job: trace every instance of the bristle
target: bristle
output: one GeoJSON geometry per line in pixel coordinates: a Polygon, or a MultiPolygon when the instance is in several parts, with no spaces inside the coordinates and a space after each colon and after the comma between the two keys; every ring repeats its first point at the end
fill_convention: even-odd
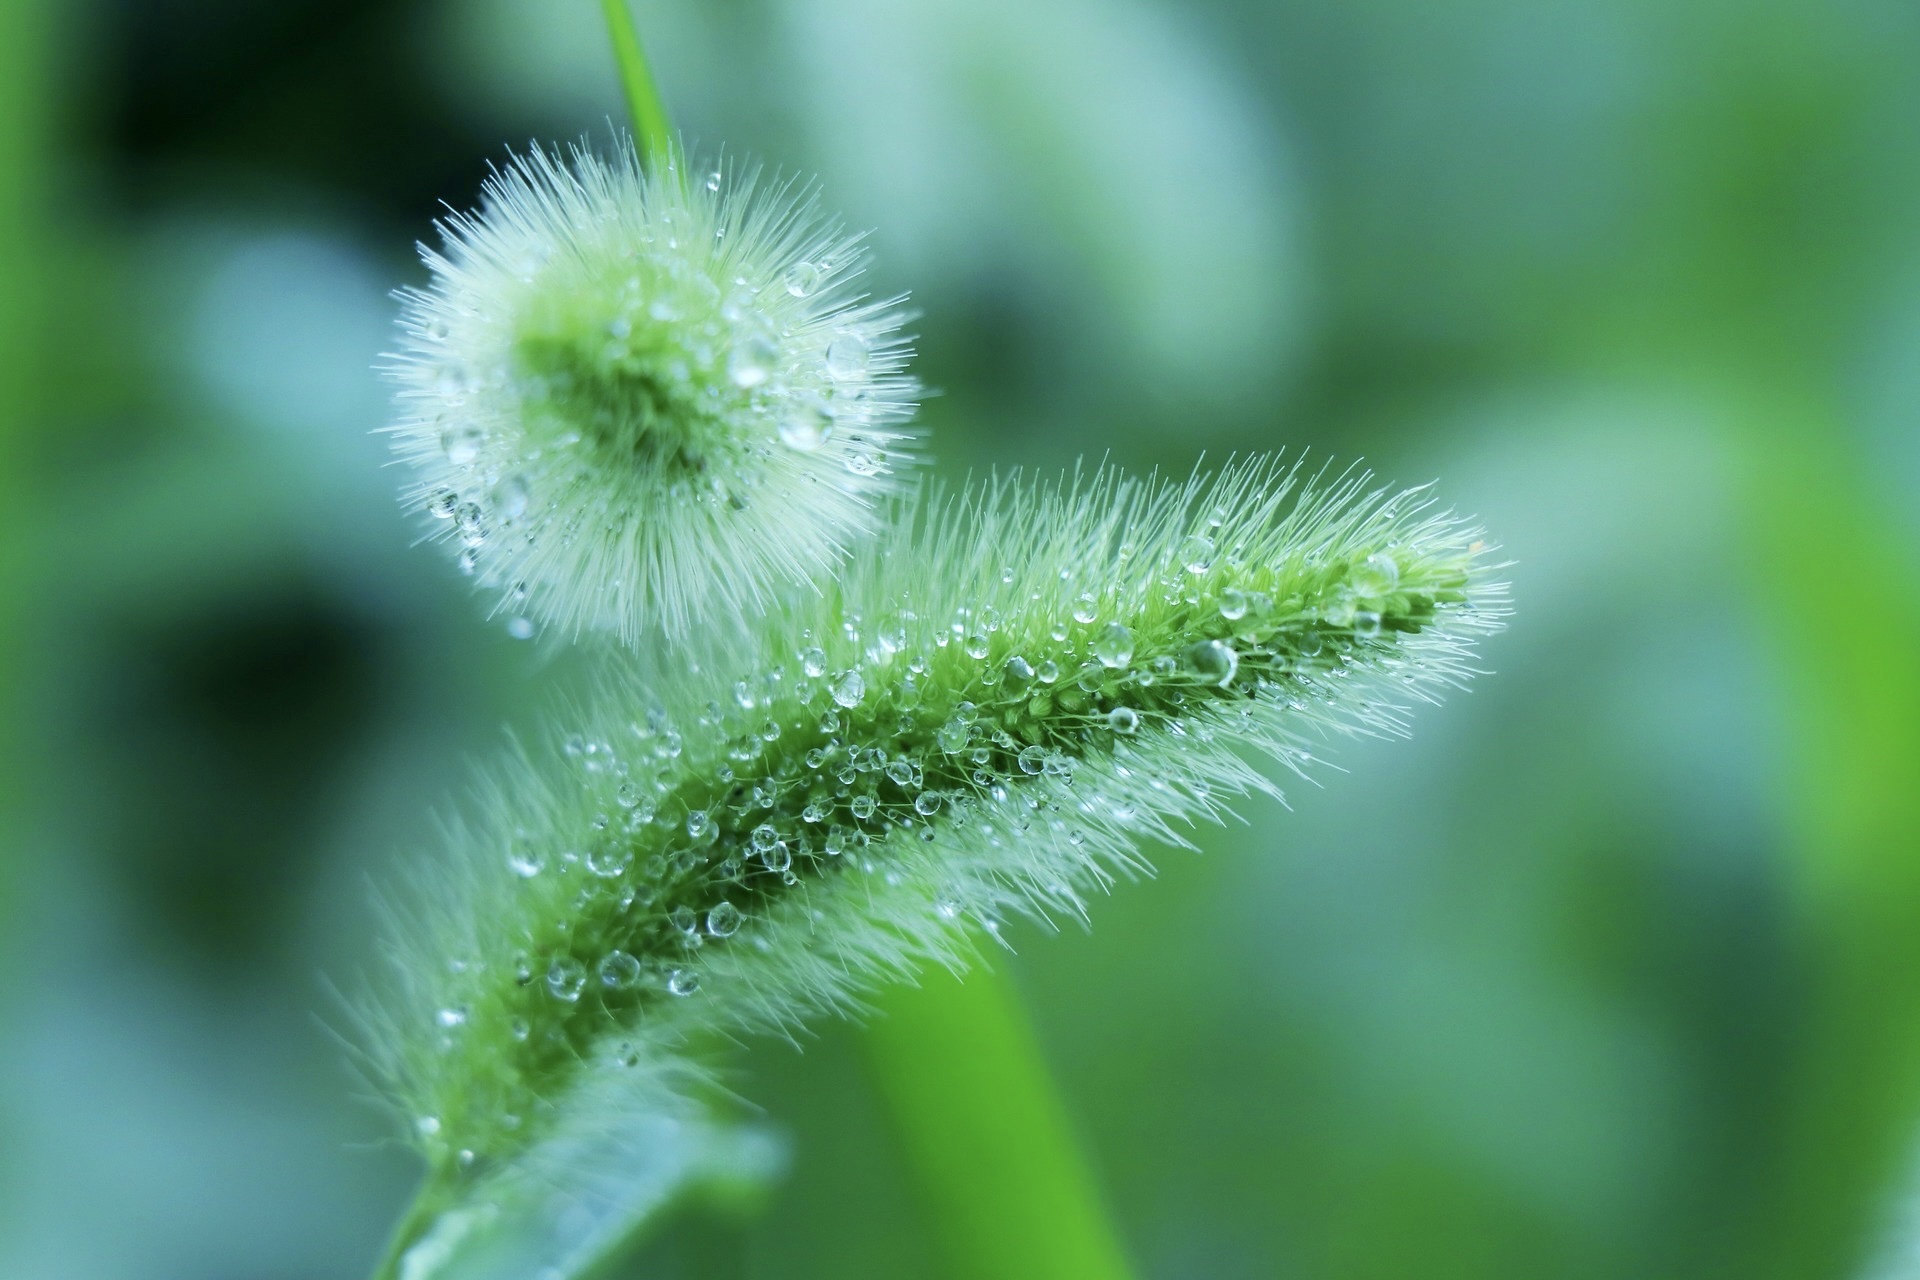
{"type": "Polygon", "coordinates": [[[1007,479],[918,504],[821,594],[796,596],[756,623],[747,643],[642,663],[607,682],[557,735],[514,753],[422,884],[395,935],[396,984],[378,1016],[374,1052],[430,1161],[445,1168],[458,1152],[476,1177],[608,1120],[619,1081],[699,1069],[685,1049],[693,1038],[796,1029],[822,1011],[852,1011],[875,985],[930,963],[959,967],[1014,914],[1049,920],[1085,915],[1088,895],[1142,869],[1144,843],[1184,843],[1186,830],[1253,791],[1275,792],[1274,771],[1304,772],[1329,735],[1405,733],[1408,711],[1474,675],[1472,646],[1505,616],[1505,592],[1478,529],[1438,508],[1426,491],[1390,492],[1351,472],[1313,490],[1295,466],[1255,459],[1182,483],[1130,480],[1111,470],[1050,485],[1007,479]]]}
{"type": "Polygon", "coordinates": [[[392,447],[414,470],[405,498],[523,636],[540,623],[567,637],[602,629],[633,643],[653,631],[673,638],[724,624],[821,575],[876,526],[876,504],[898,492],[916,394],[898,299],[872,302],[857,290],[867,260],[860,238],[822,218],[810,191],[789,181],[763,186],[757,170],[690,166],[677,152],[647,168],[623,142],[608,159],[577,148],[569,158],[535,148],[489,178],[479,212],[453,215],[441,225],[442,248],[421,250],[433,277],[426,289],[402,291],[401,349],[387,364],[399,387],[392,447]]]}

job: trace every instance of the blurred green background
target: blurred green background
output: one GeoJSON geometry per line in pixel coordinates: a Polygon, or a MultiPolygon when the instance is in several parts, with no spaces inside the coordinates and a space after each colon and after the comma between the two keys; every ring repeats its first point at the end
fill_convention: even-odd
{"type": "MultiPolygon", "coordinates": [[[[1920,1243],[1900,1231],[1920,1100],[1920,11],[1908,0],[919,0],[637,0],[664,96],[690,140],[821,175],[828,204],[875,233],[877,291],[913,290],[933,441],[943,474],[1105,455],[1138,469],[1279,446],[1355,458],[1481,515],[1515,558],[1516,625],[1486,648],[1497,677],[1421,721],[1413,742],[1342,746],[1322,785],[1264,804],[1098,906],[1091,935],[1019,930],[1008,962],[1120,1235],[1143,1278],[1920,1276],[1920,1243]]],[[[463,208],[509,145],[607,134],[625,112],[593,0],[7,0],[0,7],[0,793],[7,808],[0,891],[9,982],[0,1001],[0,1274],[38,1279],[295,1280],[364,1276],[411,1178],[318,1021],[368,955],[367,878],[433,836],[430,816],[509,723],[531,723],[561,663],[507,636],[398,514],[374,363],[440,200],[463,208]]],[[[749,1211],[688,1211],[623,1274],[666,1277],[938,1276],[928,1222],[854,1029],[828,1025],[806,1046],[751,1045],[734,1081],[792,1144],[789,1175],[749,1211]]]]}

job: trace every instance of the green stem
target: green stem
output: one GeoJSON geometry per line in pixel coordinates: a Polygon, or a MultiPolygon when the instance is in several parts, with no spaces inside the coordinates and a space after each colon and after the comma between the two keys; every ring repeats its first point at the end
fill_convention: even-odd
{"type": "Polygon", "coordinates": [[[433,1221],[446,1207],[445,1179],[437,1169],[429,1172],[404,1215],[396,1225],[370,1280],[399,1280],[401,1263],[408,1250],[419,1241],[433,1221]]]}
{"type": "Polygon", "coordinates": [[[668,156],[672,148],[672,136],[668,118],[651,71],[627,0],[601,0],[616,60],[635,129],[635,141],[643,160],[655,160],[668,156]]]}
{"type": "Polygon", "coordinates": [[[921,986],[888,992],[866,1037],[869,1056],[954,1280],[1126,1280],[1130,1273],[1014,991],[1005,977],[981,967],[961,982],[936,971],[921,986]]]}

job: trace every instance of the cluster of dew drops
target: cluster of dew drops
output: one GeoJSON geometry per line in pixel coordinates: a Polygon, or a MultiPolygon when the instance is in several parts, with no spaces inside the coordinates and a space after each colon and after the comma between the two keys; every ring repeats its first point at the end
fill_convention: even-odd
{"type": "MultiPolygon", "coordinates": [[[[888,409],[871,400],[874,339],[855,321],[833,330],[820,351],[795,358],[783,345],[791,346],[792,331],[780,329],[755,300],[763,285],[737,274],[724,298],[710,276],[681,253],[674,228],[676,210],[661,210],[667,253],[654,256],[675,287],[646,291],[638,274],[627,279],[614,315],[606,323],[605,357],[612,363],[627,358],[635,322],[680,327],[684,356],[670,362],[665,373],[680,384],[705,383],[709,399],[722,400],[721,376],[737,393],[746,393],[753,421],[773,421],[773,438],[794,453],[813,454],[842,430],[849,445],[841,464],[856,477],[874,477],[887,469],[888,455],[867,430],[888,409]],[[682,313],[716,307],[715,316],[702,322],[682,313]]],[[[536,534],[524,525],[538,493],[526,470],[501,471],[487,456],[488,432],[461,413],[477,390],[503,391],[509,380],[501,370],[482,381],[459,367],[445,369],[437,388],[439,400],[456,420],[438,432],[440,451],[457,482],[430,491],[424,505],[431,516],[450,525],[462,574],[476,574],[483,551],[498,530],[520,527],[530,545],[536,534]]],[[[801,300],[817,295],[841,267],[830,253],[792,263],[774,286],[801,300]]],[[[531,639],[536,626],[518,607],[527,598],[524,584],[509,588],[507,630],[515,639],[531,639]]],[[[697,500],[721,496],[736,510],[746,505],[745,495],[715,476],[713,493],[687,486],[681,496],[697,500]]],[[[451,327],[437,316],[422,326],[421,337],[434,346],[448,342],[451,327]]],[[[543,379],[519,379],[519,395],[541,399],[543,379]]],[[[718,192],[723,176],[717,169],[705,177],[707,191],[718,192]]],[[[533,253],[523,272],[531,279],[546,255],[533,253]]],[[[554,443],[562,449],[579,443],[579,433],[566,433],[554,443]]],[[[531,450],[526,462],[538,463],[539,450],[531,450]]]]}
{"type": "MultiPolygon", "coordinates": [[[[802,871],[835,859],[862,873],[887,875],[864,851],[891,828],[918,827],[920,839],[933,840],[935,817],[958,823],[981,798],[1004,805],[1018,776],[1071,782],[1074,762],[1067,751],[1019,741],[1007,729],[1014,717],[1050,717],[1119,738],[1133,737],[1148,720],[1124,693],[1166,683],[1181,689],[1227,690],[1243,675],[1243,652],[1227,639],[1205,638],[1137,661],[1135,631],[1117,617],[1103,621],[1100,597],[1086,591],[1069,606],[1079,639],[1063,620],[1048,629],[1053,646],[1035,662],[1017,653],[989,662],[1001,621],[990,606],[958,608],[946,627],[930,629],[934,649],[956,649],[970,661],[964,689],[985,704],[963,699],[924,719],[924,683],[935,677],[927,655],[907,653],[914,614],[905,611],[867,630],[857,614],[841,623],[857,663],[836,670],[813,636],[795,653],[792,677],[784,664],[733,686],[730,704],[708,703],[692,729],[718,748],[714,777],[729,800],[691,811],[675,795],[686,738],[659,708],[629,726],[630,747],[574,733],[562,745],[588,794],[593,836],[585,849],[552,858],[522,832],[510,843],[506,866],[519,879],[584,873],[583,909],[604,885],[619,911],[662,906],[671,887],[796,885],[802,871]],[[778,744],[791,734],[815,743],[795,759],[778,744]],[[660,846],[637,870],[635,850],[660,846]],[[818,735],[793,734],[817,715],[818,735]],[[883,701],[898,719],[890,734],[883,701]],[[970,781],[942,789],[940,777],[970,781]]],[[[589,965],[565,952],[541,966],[525,954],[516,959],[516,978],[569,1007],[590,990],[617,992],[649,987],[683,999],[701,990],[693,957],[702,946],[731,938],[749,922],[748,910],[723,896],[694,905],[681,901],[664,912],[666,950],[687,957],[651,963],[617,946],[589,965]]],[[[1326,648],[1320,633],[1337,629],[1362,640],[1380,633],[1378,604],[1399,586],[1399,566],[1387,551],[1351,566],[1346,587],[1333,593],[1291,643],[1301,659],[1318,659],[1326,648]]],[[[1195,587],[1217,556],[1211,538],[1200,534],[1184,542],[1164,588],[1183,603],[1206,602],[1248,647],[1246,656],[1272,670],[1273,651],[1255,644],[1275,603],[1264,593],[1229,586],[1205,596],[1195,587]]],[[[932,904],[941,921],[953,921],[962,908],[945,895],[932,904]]],[[[462,1009],[443,1009],[437,1019],[449,1031],[466,1020],[462,1009]]],[[[1301,663],[1297,679],[1310,685],[1312,662],[1301,663]]],[[[523,1040],[529,1028],[518,1020],[511,1032],[523,1040]]],[[[1323,674],[1345,674],[1337,660],[1323,674]]]]}

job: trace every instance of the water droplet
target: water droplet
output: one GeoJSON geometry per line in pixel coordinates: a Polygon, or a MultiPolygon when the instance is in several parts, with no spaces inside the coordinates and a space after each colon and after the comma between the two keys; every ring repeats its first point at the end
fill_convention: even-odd
{"type": "Polygon", "coordinates": [[[547,988],[553,997],[567,1003],[572,1003],[578,1000],[585,985],[586,975],[584,967],[578,962],[569,957],[562,957],[553,961],[546,975],[547,988]]]}
{"type": "Polygon", "coordinates": [[[642,977],[643,967],[639,960],[623,950],[615,949],[608,952],[600,961],[596,969],[602,986],[610,989],[621,990],[634,986],[642,977]]]}
{"type": "Polygon", "coordinates": [[[1129,628],[1117,621],[1106,625],[1096,636],[1093,643],[1093,653],[1103,666],[1112,669],[1125,666],[1133,657],[1133,635],[1129,628]]]}
{"type": "Polygon", "coordinates": [[[1082,624],[1090,624],[1097,620],[1098,614],[1098,604],[1095,596],[1089,592],[1081,595],[1075,603],[1072,613],[1074,620],[1082,624]]]}
{"type": "Polygon", "coordinates": [[[539,850],[528,840],[516,840],[509,850],[507,857],[508,866],[517,876],[530,879],[540,874],[545,865],[545,861],[539,850]]]}
{"type": "Polygon", "coordinates": [[[462,550],[456,561],[456,566],[462,575],[471,576],[476,573],[478,562],[478,552],[476,548],[469,547],[462,550]]]}
{"type": "Polygon", "coordinates": [[[516,473],[505,478],[494,490],[494,504],[497,510],[508,519],[517,519],[524,515],[528,508],[530,495],[529,486],[524,477],[516,473]]]}
{"type": "Polygon", "coordinates": [[[963,647],[969,657],[978,660],[987,658],[989,650],[989,639],[984,633],[974,632],[966,636],[963,647]]]}
{"type": "Polygon", "coordinates": [[[865,680],[857,670],[849,670],[832,689],[833,700],[842,707],[851,708],[858,705],[865,693],[865,680]]]}
{"type": "Polygon", "coordinates": [[[1035,676],[1043,684],[1053,684],[1059,679],[1060,671],[1058,664],[1051,660],[1045,660],[1035,670],[1035,676]]]}
{"type": "Polygon", "coordinates": [[[444,1007],[436,1012],[436,1022],[443,1028],[456,1028],[464,1025],[468,1020],[468,1011],[463,1007],[444,1007]]]}
{"type": "Polygon", "coordinates": [[[1230,646],[1219,640],[1206,640],[1192,645],[1184,653],[1185,665],[1207,684],[1225,686],[1233,680],[1238,664],[1238,655],[1230,646]]]}
{"type": "Polygon", "coordinates": [[[811,400],[792,405],[780,418],[777,428],[778,437],[784,445],[799,452],[813,452],[831,437],[833,426],[832,419],[821,405],[811,400]]]}
{"type": "Polygon", "coordinates": [[[729,354],[727,364],[728,377],[735,385],[742,388],[757,387],[768,380],[778,356],[778,351],[771,339],[760,332],[748,335],[735,346],[729,354]]]}
{"type": "Polygon", "coordinates": [[[527,1040],[530,1034],[530,1026],[523,1018],[514,1018],[509,1027],[510,1034],[514,1040],[523,1042],[527,1040]]]}
{"type": "Polygon", "coordinates": [[[936,732],[936,745],[946,754],[957,754],[966,748],[970,735],[970,726],[956,715],[944,722],[936,732]]]}
{"type": "Polygon", "coordinates": [[[826,351],[825,365],[828,376],[836,381],[845,381],[861,377],[867,372],[872,348],[863,335],[850,331],[842,331],[834,336],[826,351]]]}
{"type": "Polygon", "coordinates": [[[687,969],[674,969],[668,974],[667,989],[672,995],[679,997],[691,996],[698,991],[700,983],[698,973],[687,969]]]}
{"type": "Polygon", "coordinates": [[[817,678],[824,675],[827,669],[826,655],[820,648],[809,648],[801,651],[800,658],[803,671],[809,677],[817,678]]]}
{"type": "Polygon", "coordinates": [[[848,456],[845,463],[847,470],[862,476],[873,476],[881,470],[881,461],[874,453],[866,450],[857,450],[848,456]]]}
{"type": "Polygon", "coordinates": [[[1137,731],[1140,719],[1138,713],[1129,707],[1117,707],[1108,712],[1107,723],[1110,730],[1117,734],[1130,735],[1137,731]]]}
{"type": "Polygon", "coordinates": [[[589,872],[604,878],[612,878],[624,874],[633,862],[633,850],[625,845],[606,844],[589,851],[585,860],[589,872]]]}
{"type": "Polygon", "coordinates": [[[941,797],[939,793],[931,790],[921,792],[915,799],[914,804],[915,811],[922,817],[930,817],[938,811],[941,803],[941,797]]]}
{"type": "Polygon", "coordinates": [[[790,847],[783,841],[776,840],[773,844],[757,849],[757,857],[769,872],[785,872],[791,865],[793,860],[790,847]]]}
{"type": "Polygon", "coordinates": [[[458,467],[470,466],[477,460],[483,439],[480,429],[470,426],[463,426],[450,429],[442,433],[441,445],[449,463],[458,467]]]}
{"type": "Polygon", "coordinates": [[[722,173],[718,170],[713,170],[707,175],[705,183],[706,189],[710,192],[718,192],[722,181],[722,173]]]}
{"type": "Polygon", "coordinates": [[[1016,655],[1007,660],[1003,667],[1004,675],[1009,686],[1016,691],[1031,683],[1035,675],[1034,669],[1023,657],[1016,655]]]}
{"type": "Polygon", "coordinates": [[[936,900],[935,907],[936,914],[942,919],[951,921],[958,918],[961,912],[961,908],[959,903],[949,899],[936,900]]]}
{"type": "Polygon", "coordinates": [[[706,811],[698,810],[689,813],[685,824],[688,835],[697,842],[711,837],[713,833],[713,825],[711,817],[706,811]]]}
{"type": "Polygon", "coordinates": [[[516,616],[509,619],[506,625],[507,632],[510,637],[517,640],[529,640],[535,635],[535,626],[529,617],[522,616],[516,616]]]}
{"type": "Polygon", "coordinates": [[[1382,632],[1382,616],[1379,612],[1362,610],[1355,613],[1353,621],[1354,634],[1360,638],[1377,638],[1382,632]]]}
{"type": "Polygon", "coordinates": [[[706,929],[710,935],[719,938],[730,937],[739,929],[744,919],[743,913],[732,903],[723,901],[712,908],[708,913],[706,919],[706,929]]]}
{"type": "Polygon", "coordinates": [[[1400,576],[1399,566],[1393,556],[1385,552],[1376,552],[1365,559],[1352,573],[1351,582],[1354,591],[1363,596],[1376,598],[1390,594],[1397,588],[1400,576]]]}
{"type": "Polygon", "coordinates": [[[1188,572],[1196,575],[1205,573],[1211,566],[1216,544],[1211,539],[1201,534],[1195,534],[1188,537],[1181,545],[1178,556],[1180,562],[1188,572]]]}
{"type": "Polygon", "coordinates": [[[415,1124],[416,1132],[423,1137],[433,1137],[439,1133],[442,1126],[438,1117],[430,1115],[423,1115],[416,1119],[415,1124]]]}
{"type": "Polygon", "coordinates": [[[458,496],[453,490],[444,488],[435,492],[428,501],[427,510],[435,519],[451,520],[458,505],[458,496]]]}
{"type": "Polygon", "coordinates": [[[877,803],[872,795],[860,795],[853,798],[850,806],[853,816],[863,821],[871,818],[876,811],[877,803]]]}
{"type": "Polygon", "coordinates": [[[450,334],[450,326],[446,320],[436,316],[424,326],[424,336],[431,341],[438,342],[444,342],[450,334]]]}
{"type": "Polygon", "coordinates": [[[752,831],[750,838],[752,846],[755,851],[762,851],[770,848],[778,841],[779,837],[777,830],[769,824],[761,824],[752,831]]]}
{"type": "Polygon", "coordinates": [[[785,286],[789,294],[797,298],[807,297],[818,287],[821,277],[821,270],[812,261],[800,261],[789,268],[785,275],[785,286]]]}
{"type": "Polygon", "coordinates": [[[1218,610],[1222,618],[1231,621],[1236,621],[1246,616],[1249,606],[1247,594],[1237,588],[1228,588],[1221,593],[1218,604],[1218,610]]]}
{"type": "Polygon", "coordinates": [[[477,547],[485,541],[486,533],[482,509],[475,503],[468,502],[460,505],[456,510],[454,518],[455,529],[461,540],[467,547],[477,547]]]}
{"type": "Polygon", "coordinates": [[[1046,769],[1048,754],[1043,747],[1037,746],[1028,746],[1019,753],[1017,761],[1022,771],[1029,775],[1039,775],[1046,769]]]}

